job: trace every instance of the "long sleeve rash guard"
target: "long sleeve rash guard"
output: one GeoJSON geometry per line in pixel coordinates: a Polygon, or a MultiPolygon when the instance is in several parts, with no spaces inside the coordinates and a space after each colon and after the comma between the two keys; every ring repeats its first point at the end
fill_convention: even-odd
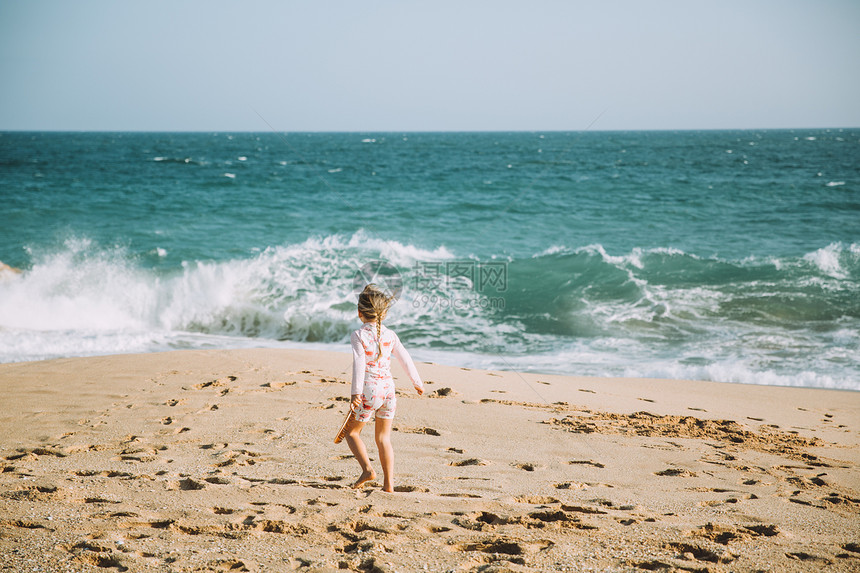
{"type": "Polygon", "coordinates": [[[351,334],[351,345],[353,353],[353,372],[351,390],[351,395],[362,394],[365,380],[368,375],[378,379],[391,378],[391,356],[394,355],[406,371],[415,389],[423,390],[423,383],[411,357],[394,332],[383,325],[380,337],[377,341],[376,323],[368,322],[351,334]],[[382,353],[379,357],[379,344],[382,344],[382,353]]]}

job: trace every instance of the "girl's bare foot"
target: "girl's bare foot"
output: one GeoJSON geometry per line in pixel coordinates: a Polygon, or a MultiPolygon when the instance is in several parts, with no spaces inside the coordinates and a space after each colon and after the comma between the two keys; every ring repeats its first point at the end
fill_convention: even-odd
{"type": "Polygon", "coordinates": [[[370,470],[371,471],[363,471],[359,478],[350,486],[354,489],[358,489],[362,487],[366,483],[375,479],[376,475],[374,471],[370,470]]]}

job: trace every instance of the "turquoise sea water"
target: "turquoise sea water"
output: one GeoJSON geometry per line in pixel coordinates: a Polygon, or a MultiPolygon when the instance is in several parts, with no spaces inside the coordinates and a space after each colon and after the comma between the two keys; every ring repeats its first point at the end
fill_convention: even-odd
{"type": "Polygon", "coordinates": [[[734,382],[860,389],[860,129],[681,132],[280,134],[274,133],[0,133],[0,260],[24,272],[0,275],[0,362],[107,353],[258,346],[347,349],[349,331],[356,327],[354,283],[381,264],[383,283],[398,274],[403,288],[388,321],[418,359],[468,366],[568,374],[689,378],[734,382]]]}

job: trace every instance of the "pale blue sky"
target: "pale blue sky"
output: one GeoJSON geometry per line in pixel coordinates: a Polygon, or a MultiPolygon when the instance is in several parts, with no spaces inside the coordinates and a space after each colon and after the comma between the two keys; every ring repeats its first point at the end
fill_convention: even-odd
{"type": "Polygon", "coordinates": [[[540,0],[331,1],[0,1],[0,130],[95,130],[312,131],[527,130],[583,130],[652,129],[860,127],[860,3],[856,0],[614,0],[585,2],[540,0]]]}

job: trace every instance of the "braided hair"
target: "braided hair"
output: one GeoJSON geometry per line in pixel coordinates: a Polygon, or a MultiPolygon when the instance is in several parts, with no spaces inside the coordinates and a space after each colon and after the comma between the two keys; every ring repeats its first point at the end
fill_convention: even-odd
{"type": "Polygon", "coordinates": [[[381,333],[382,321],[395,298],[388,296],[373,283],[367,285],[358,297],[358,310],[364,317],[376,323],[378,347],[377,361],[382,354],[381,333]]]}

